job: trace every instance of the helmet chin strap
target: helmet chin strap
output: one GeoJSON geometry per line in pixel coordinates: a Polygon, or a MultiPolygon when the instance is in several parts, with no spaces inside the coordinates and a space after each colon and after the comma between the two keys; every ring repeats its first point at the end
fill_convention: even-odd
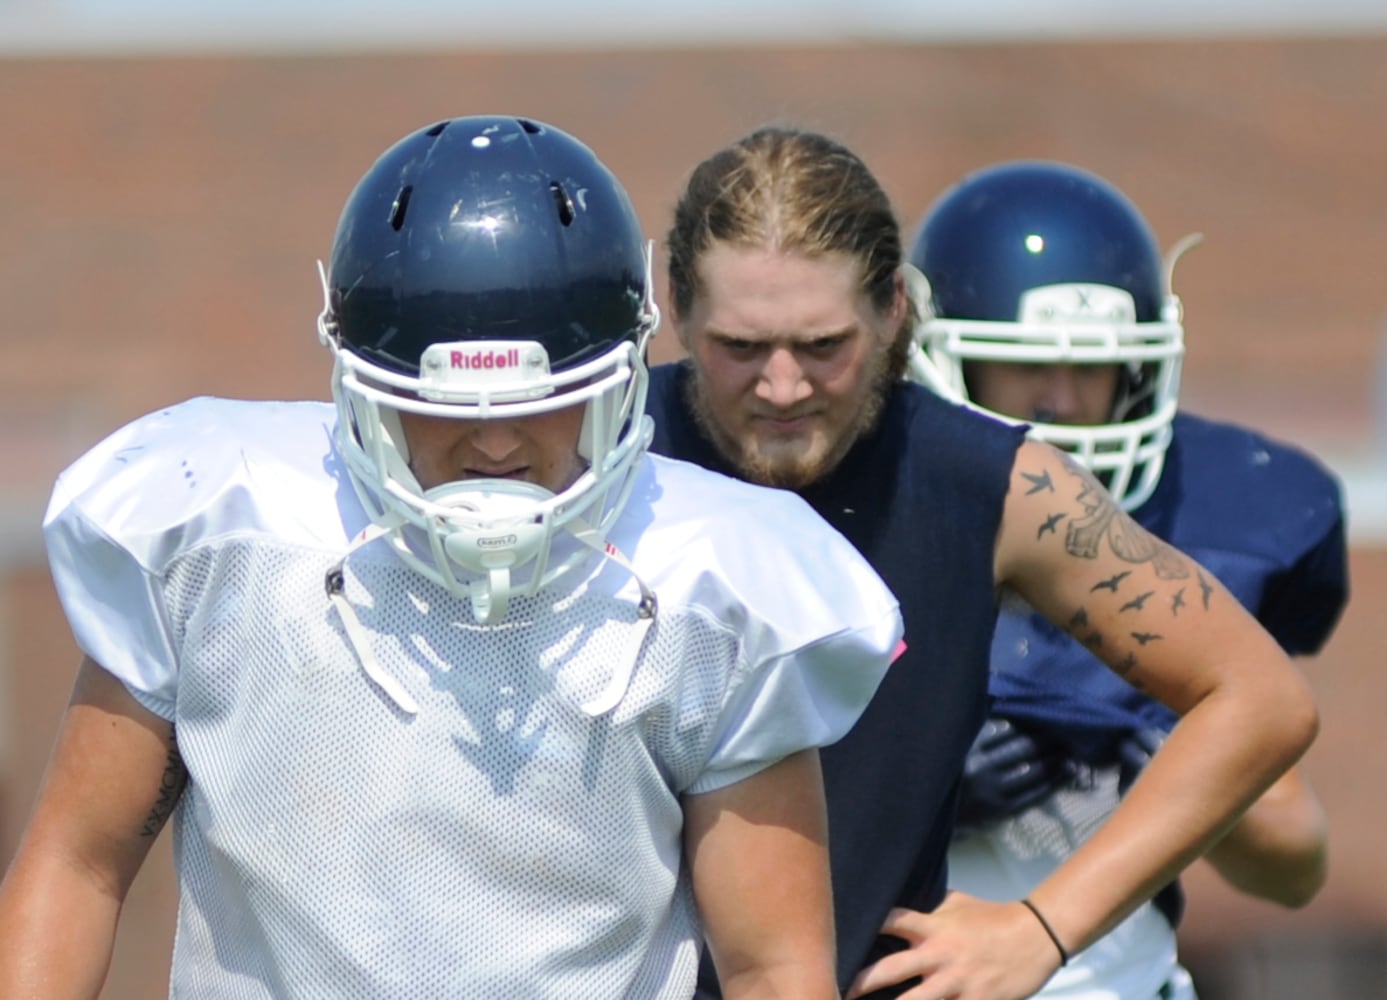
{"type": "MultiPolygon", "coordinates": [[[[486,577],[467,588],[472,610],[480,624],[494,624],[504,618],[511,593],[510,570],[533,559],[547,538],[543,525],[533,520],[530,505],[554,495],[540,486],[514,480],[471,480],[445,484],[424,494],[433,503],[500,520],[513,516],[514,520],[483,531],[454,532],[446,535],[441,551],[454,562],[486,577]]],[[[625,568],[636,582],[641,595],[627,653],[616,662],[605,689],[578,706],[585,713],[596,718],[613,710],[626,694],[646,635],[655,618],[658,606],[656,595],[635,571],[627,558],[586,521],[577,517],[564,529],[581,543],[625,568]]],[[[384,669],[372,652],[370,639],[346,596],[345,562],[352,553],[400,526],[399,518],[390,518],[364,530],[326,576],[325,587],[344,624],[348,638],[367,677],[407,716],[419,712],[418,702],[405,687],[384,669]]]]}

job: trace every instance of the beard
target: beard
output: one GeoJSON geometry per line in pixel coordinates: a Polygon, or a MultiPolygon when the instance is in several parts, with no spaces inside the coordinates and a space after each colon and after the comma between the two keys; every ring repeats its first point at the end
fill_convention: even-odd
{"type": "Polygon", "coordinates": [[[830,475],[856,443],[875,427],[892,389],[903,378],[906,342],[898,337],[890,344],[875,350],[863,374],[865,388],[856,408],[845,415],[817,419],[815,428],[807,435],[767,439],[748,430],[739,435],[717,419],[702,373],[694,362],[689,362],[690,376],[685,385],[685,403],[699,429],[739,477],[756,484],[794,490],[802,489],[830,475]]]}

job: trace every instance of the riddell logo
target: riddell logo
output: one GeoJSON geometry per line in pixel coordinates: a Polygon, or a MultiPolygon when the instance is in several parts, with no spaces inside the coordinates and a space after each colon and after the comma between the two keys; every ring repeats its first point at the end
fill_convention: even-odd
{"type": "Polygon", "coordinates": [[[515,368],[520,366],[520,358],[518,349],[512,348],[503,352],[487,351],[475,351],[470,353],[454,350],[450,352],[450,368],[455,369],[470,370],[515,368]]]}
{"type": "Polygon", "coordinates": [[[511,534],[509,535],[499,536],[478,539],[476,543],[479,549],[495,549],[515,544],[518,540],[517,535],[511,534]]]}

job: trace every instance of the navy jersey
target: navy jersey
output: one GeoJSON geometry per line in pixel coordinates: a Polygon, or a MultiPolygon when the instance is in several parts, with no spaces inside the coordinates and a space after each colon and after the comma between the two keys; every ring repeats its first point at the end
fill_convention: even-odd
{"type": "MultiPolygon", "coordinates": [[[[863,966],[900,944],[877,933],[889,910],[897,904],[927,911],[942,901],[947,881],[946,863],[963,760],[986,715],[988,657],[996,610],[993,558],[1010,472],[1024,432],[941,399],[919,385],[903,383],[894,389],[874,431],[860,439],[830,475],[799,493],[865,556],[898,598],[904,619],[906,648],[856,726],[841,741],[821,751],[828,806],[840,985],[844,990],[863,966]]],[[[656,425],[652,451],[733,474],[692,419],[684,394],[689,371],[681,362],[653,368],[648,408],[656,425]]],[[[706,960],[699,996],[718,995],[706,960]]]]}
{"type": "MultiPolygon", "coordinates": [[[[1173,438],[1157,490],[1133,515],[1146,528],[1200,562],[1222,582],[1291,655],[1318,652],[1337,623],[1348,597],[1347,558],[1343,508],[1338,481],[1306,453],[1236,426],[1182,414],[1175,419],[1173,438]]],[[[1079,759],[1107,763],[1115,739],[1130,729],[1154,725],[1168,729],[1176,718],[1169,710],[1134,690],[1070,637],[1039,614],[1007,613],[999,619],[992,655],[994,714],[1057,729],[1079,759]]],[[[1172,616],[1202,600],[1196,581],[1167,610],[1172,616]]]]}

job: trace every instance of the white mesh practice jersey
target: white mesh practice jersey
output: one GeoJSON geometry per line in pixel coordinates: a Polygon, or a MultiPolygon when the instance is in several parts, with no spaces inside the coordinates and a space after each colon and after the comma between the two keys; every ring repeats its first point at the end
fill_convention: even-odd
{"type": "Polygon", "coordinates": [[[173,824],[181,891],[170,995],[187,998],[658,998],[691,996],[700,946],[696,911],[681,863],[682,795],[722,788],[797,750],[838,740],[862,711],[901,642],[896,602],[852,547],[790,493],[757,488],[668,459],[647,457],[610,539],[658,597],[658,610],[622,699],[605,715],[582,710],[628,655],[640,592],[627,567],[598,557],[533,597],[514,598],[501,624],[477,625],[469,605],[406,567],[383,541],[360,546],[345,563],[345,593],[363,624],[376,661],[419,706],[406,713],[366,676],[324,583],[367,521],[332,443],[335,411],[328,403],[249,403],[202,398],[147,416],[113,435],[61,475],[45,522],[53,575],[78,643],[152,711],[172,722],[190,779],[173,824]]]}

